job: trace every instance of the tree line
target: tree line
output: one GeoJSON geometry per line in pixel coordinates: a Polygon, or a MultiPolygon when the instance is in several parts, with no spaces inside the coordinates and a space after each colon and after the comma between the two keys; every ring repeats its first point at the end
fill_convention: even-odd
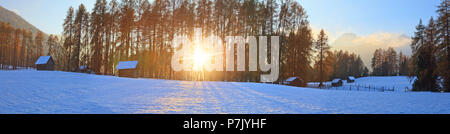
{"type": "Polygon", "coordinates": [[[364,64],[360,56],[354,53],[349,53],[348,51],[336,50],[334,51],[327,51],[322,55],[324,55],[322,63],[322,70],[324,71],[319,71],[321,70],[320,66],[321,62],[320,61],[320,57],[318,57],[313,66],[314,70],[313,71],[314,75],[310,78],[314,81],[327,81],[331,80],[335,78],[345,79],[349,76],[352,76],[356,78],[361,77],[368,76],[369,74],[369,70],[364,64]]]}
{"type": "Polygon", "coordinates": [[[38,57],[44,55],[44,50],[43,46],[44,42],[44,34],[39,31],[34,35],[30,30],[21,29],[12,27],[9,23],[0,22],[0,69],[16,69],[20,67],[25,68],[34,67],[34,63],[38,57]]]}
{"type": "Polygon", "coordinates": [[[410,57],[406,56],[402,52],[398,53],[391,47],[389,47],[389,48],[385,50],[381,48],[375,50],[375,51],[371,60],[371,66],[373,70],[371,75],[378,76],[395,76],[399,75],[406,76],[408,75],[410,71],[409,72],[410,57]]]}
{"type": "MultiPolygon", "coordinates": [[[[80,66],[86,66],[93,72],[97,74],[112,75],[116,73],[115,68],[119,61],[139,60],[139,77],[191,80],[252,81],[259,81],[259,77],[262,72],[183,72],[174,72],[170,65],[171,57],[174,51],[170,44],[175,35],[187,35],[192,41],[196,28],[201,28],[201,35],[209,35],[213,34],[223,39],[228,36],[280,36],[280,80],[293,76],[298,76],[307,81],[319,80],[324,81],[331,77],[343,77],[347,75],[360,76],[363,64],[356,64],[359,57],[353,54],[349,58],[335,59],[336,63],[345,60],[353,64],[336,66],[332,68],[340,72],[326,74],[328,78],[316,79],[316,72],[322,73],[327,70],[321,65],[325,65],[329,51],[328,41],[323,30],[317,35],[313,35],[305,9],[294,0],[173,0],[156,0],[151,3],[147,0],[126,0],[116,1],[96,0],[94,7],[90,13],[82,3],[76,8],[70,7],[67,11],[63,26],[62,36],[50,35],[47,40],[48,52],[56,62],[57,70],[80,72],[80,66]],[[315,65],[322,66],[320,70],[313,70],[313,63],[318,61],[315,65]]],[[[30,64],[24,66],[32,67],[32,63],[39,55],[35,55],[33,59],[29,59],[30,64]]],[[[248,59],[248,45],[246,45],[246,59],[248,59]]],[[[346,56],[350,54],[340,54],[346,56]]],[[[246,60],[246,65],[250,61],[246,60]]]]}
{"type": "MultiPolygon", "coordinates": [[[[186,35],[192,39],[194,35],[194,29],[201,28],[202,35],[216,35],[222,38],[235,35],[244,36],[280,36],[280,72],[280,79],[292,76],[299,76],[309,80],[312,74],[312,68],[310,64],[313,58],[313,47],[315,42],[306,12],[302,6],[293,0],[283,0],[279,1],[271,0],[200,0],[196,1],[174,0],[156,0],[151,3],[146,0],[123,0],[119,2],[115,1],[97,0],[91,13],[88,13],[82,3],[77,9],[69,8],[65,19],[63,36],[64,38],[62,50],[67,54],[63,69],[67,71],[78,71],[80,66],[88,66],[94,73],[111,75],[115,73],[114,68],[119,61],[130,60],[138,60],[140,65],[139,71],[141,77],[181,79],[198,79],[200,75],[203,80],[258,81],[260,72],[201,72],[173,72],[170,67],[170,60],[174,50],[169,46],[175,35],[186,35]]],[[[248,45],[246,49],[248,58],[248,45]]]]}
{"type": "Polygon", "coordinates": [[[310,74],[307,79],[309,81],[316,81],[320,82],[319,87],[322,87],[324,81],[328,81],[335,78],[345,79],[349,76],[358,77],[369,76],[369,71],[363,62],[360,56],[353,53],[349,53],[348,51],[336,50],[334,52],[330,50],[331,48],[328,43],[328,38],[324,31],[325,30],[321,30],[312,44],[312,50],[317,55],[310,58],[315,58],[314,60],[313,69],[310,69],[308,74],[310,74]]]}
{"type": "Polygon", "coordinates": [[[438,16],[436,20],[432,17],[430,19],[427,25],[423,25],[422,20],[420,20],[417,26],[413,37],[411,46],[413,53],[411,60],[411,72],[410,76],[414,79],[413,90],[418,91],[441,91],[450,92],[450,67],[449,63],[450,59],[450,48],[449,37],[450,31],[449,27],[450,15],[449,7],[450,2],[447,0],[443,0],[437,7],[438,16]]]}

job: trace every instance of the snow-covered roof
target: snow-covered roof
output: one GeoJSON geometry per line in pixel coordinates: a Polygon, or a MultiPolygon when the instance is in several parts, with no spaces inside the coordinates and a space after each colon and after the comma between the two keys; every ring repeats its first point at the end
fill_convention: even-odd
{"type": "Polygon", "coordinates": [[[43,64],[47,64],[51,57],[49,56],[40,56],[36,62],[34,63],[37,65],[43,64]]]}
{"type": "Polygon", "coordinates": [[[355,77],[351,76],[349,76],[348,79],[351,80],[355,80],[355,77]]]}
{"type": "Polygon", "coordinates": [[[342,79],[334,79],[333,78],[332,83],[337,83],[342,79]]]}
{"type": "Polygon", "coordinates": [[[290,78],[286,79],[286,81],[291,82],[289,81],[294,81],[294,80],[298,78],[296,77],[288,77],[290,78]]]}
{"type": "Polygon", "coordinates": [[[123,61],[119,62],[116,68],[117,70],[124,69],[133,69],[137,68],[138,61],[123,61]]]}

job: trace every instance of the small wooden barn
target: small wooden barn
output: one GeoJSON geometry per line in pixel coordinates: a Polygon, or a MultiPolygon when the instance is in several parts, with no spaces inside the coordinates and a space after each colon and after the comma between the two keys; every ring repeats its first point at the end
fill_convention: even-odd
{"type": "Polygon", "coordinates": [[[355,82],[355,77],[351,76],[348,76],[347,79],[347,83],[351,83],[355,82]]]}
{"type": "Polygon", "coordinates": [[[116,69],[119,77],[125,77],[134,78],[138,78],[138,61],[120,61],[117,66],[116,69]]]}
{"type": "Polygon", "coordinates": [[[55,63],[51,56],[40,56],[35,63],[36,69],[39,70],[50,70],[50,71],[55,69],[55,63]]]}
{"type": "Polygon", "coordinates": [[[305,87],[307,85],[305,81],[299,77],[289,77],[289,78],[285,80],[283,84],[293,86],[301,87],[305,87]]]}
{"type": "Polygon", "coordinates": [[[335,87],[342,86],[343,85],[343,81],[340,79],[333,79],[331,82],[332,86],[335,87]]]}
{"type": "Polygon", "coordinates": [[[84,65],[80,66],[79,67],[79,72],[84,73],[91,73],[91,71],[88,66],[84,65]]]}

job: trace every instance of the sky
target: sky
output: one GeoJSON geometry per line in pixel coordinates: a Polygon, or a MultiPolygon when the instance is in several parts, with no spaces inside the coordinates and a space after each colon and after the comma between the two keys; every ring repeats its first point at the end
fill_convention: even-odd
{"type": "Polygon", "coordinates": [[[19,15],[30,23],[35,26],[39,29],[48,34],[62,34],[62,27],[63,21],[65,17],[70,6],[72,6],[76,9],[82,2],[86,7],[87,9],[91,10],[95,4],[95,0],[0,0],[0,5],[7,9],[12,11],[19,15]]]}
{"type": "Polygon", "coordinates": [[[414,33],[415,27],[422,18],[424,22],[428,22],[431,16],[436,16],[436,6],[440,4],[440,0],[297,0],[305,9],[308,15],[314,33],[318,33],[321,28],[325,30],[329,38],[329,43],[333,50],[344,50],[355,53],[361,56],[366,66],[370,68],[370,60],[375,50],[379,48],[387,49],[388,47],[392,47],[397,51],[407,55],[411,55],[411,50],[409,46],[411,42],[411,37],[414,33]]]}
{"type": "MultiPolygon", "coordinates": [[[[381,48],[394,47],[397,51],[401,51],[407,54],[411,53],[409,48],[410,38],[414,31],[416,26],[421,18],[427,22],[431,16],[436,16],[435,9],[441,0],[296,0],[304,7],[308,15],[314,33],[318,33],[323,28],[329,36],[329,43],[333,49],[347,50],[361,55],[363,61],[367,64],[373,52],[376,48],[381,48]]],[[[71,5],[76,9],[82,2],[88,10],[92,10],[95,0],[0,0],[0,5],[20,15],[26,20],[48,34],[60,34],[62,31],[62,24],[68,9],[71,5]]]]}
{"type": "Polygon", "coordinates": [[[412,33],[420,18],[427,20],[432,16],[435,15],[436,6],[440,3],[440,0],[297,0],[306,10],[311,22],[314,27],[327,29],[327,31],[340,33],[349,32],[357,33],[359,35],[367,35],[379,32],[388,32],[403,33],[408,35],[412,33]]]}

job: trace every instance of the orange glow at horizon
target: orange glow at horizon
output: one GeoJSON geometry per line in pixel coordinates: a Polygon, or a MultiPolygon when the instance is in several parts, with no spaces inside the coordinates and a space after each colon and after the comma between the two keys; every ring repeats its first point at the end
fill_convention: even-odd
{"type": "Polygon", "coordinates": [[[201,45],[196,45],[196,46],[193,51],[192,57],[193,63],[193,70],[196,71],[203,71],[205,65],[207,65],[207,62],[210,62],[210,54],[201,47],[201,45]]]}

